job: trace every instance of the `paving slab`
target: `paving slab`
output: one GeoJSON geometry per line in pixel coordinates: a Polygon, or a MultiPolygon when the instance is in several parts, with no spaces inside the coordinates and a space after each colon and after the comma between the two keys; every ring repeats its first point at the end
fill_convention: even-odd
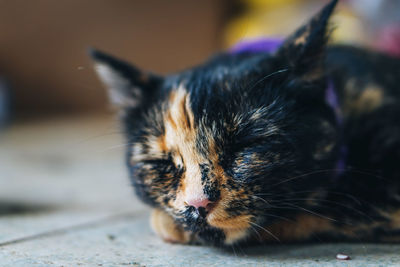
{"type": "Polygon", "coordinates": [[[112,117],[84,117],[72,119],[59,119],[41,122],[18,123],[0,134],[0,203],[8,203],[12,202],[43,206],[97,206],[99,202],[108,206],[127,204],[133,197],[132,191],[127,175],[123,157],[124,142],[118,131],[118,125],[112,117]]]}
{"type": "Polygon", "coordinates": [[[137,208],[126,208],[112,211],[106,210],[92,210],[88,209],[84,210],[70,209],[66,209],[48,212],[28,213],[0,217],[0,247],[10,243],[15,243],[24,240],[30,240],[43,235],[47,236],[50,233],[68,231],[72,229],[80,228],[100,222],[114,219],[136,211],[141,211],[137,208]]]}
{"type": "Polygon", "coordinates": [[[148,222],[149,210],[134,197],[127,176],[124,164],[123,153],[124,142],[118,132],[117,122],[111,117],[92,117],[30,123],[19,123],[0,135],[0,266],[213,266],[400,266],[400,245],[380,244],[317,244],[292,246],[280,245],[245,248],[235,246],[225,249],[209,247],[174,245],[165,243],[152,233],[148,222]],[[337,253],[344,253],[351,257],[351,261],[340,261],[335,258],[337,253]]]}
{"type": "Polygon", "coordinates": [[[234,247],[226,249],[220,249],[211,247],[189,246],[164,243],[152,233],[149,227],[147,213],[139,212],[84,228],[67,231],[29,241],[13,244],[0,248],[0,255],[2,266],[273,266],[396,266],[400,266],[400,245],[356,244],[323,244],[288,246],[280,245],[246,248],[234,247]],[[336,259],[336,253],[345,253],[352,258],[348,261],[340,261],[336,259]]]}
{"type": "Polygon", "coordinates": [[[115,216],[125,212],[143,209],[143,205],[135,200],[124,166],[122,140],[121,135],[114,132],[118,127],[112,117],[82,117],[84,118],[61,119],[39,122],[17,123],[0,135],[0,244],[28,238],[45,233],[92,222],[115,216]]]}

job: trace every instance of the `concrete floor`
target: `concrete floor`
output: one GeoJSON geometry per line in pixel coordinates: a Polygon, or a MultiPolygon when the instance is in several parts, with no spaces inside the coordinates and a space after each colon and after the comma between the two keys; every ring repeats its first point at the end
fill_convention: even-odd
{"type": "Polygon", "coordinates": [[[205,266],[219,266],[223,265],[236,266],[400,266],[400,245],[356,244],[322,244],[290,246],[286,245],[245,248],[235,247],[225,250],[207,247],[173,245],[164,243],[151,232],[148,222],[149,210],[134,198],[126,174],[123,161],[123,143],[118,133],[118,127],[113,119],[103,118],[86,118],[17,124],[0,134],[0,266],[205,266]],[[337,253],[344,253],[351,256],[351,261],[340,261],[335,258],[337,253]]]}

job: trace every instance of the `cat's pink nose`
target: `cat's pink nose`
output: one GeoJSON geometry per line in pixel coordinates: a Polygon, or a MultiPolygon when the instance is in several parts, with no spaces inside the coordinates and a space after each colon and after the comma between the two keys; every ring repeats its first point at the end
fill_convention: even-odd
{"type": "Polygon", "coordinates": [[[206,208],[209,203],[210,205],[211,201],[206,198],[190,198],[186,200],[186,204],[189,206],[192,206],[198,209],[201,207],[206,208]]]}

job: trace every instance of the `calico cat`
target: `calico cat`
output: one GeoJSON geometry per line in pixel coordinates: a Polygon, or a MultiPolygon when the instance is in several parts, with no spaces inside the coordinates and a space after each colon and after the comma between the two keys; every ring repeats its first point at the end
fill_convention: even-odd
{"type": "Polygon", "coordinates": [[[92,50],[91,54],[101,79],[109,88],[111,101],[120,108],[128,145],[126,157],[132,183],[139,197],[154,208],[151,220],[152,227],[159,236],[168,242],[213,244],[223,246],[237,243],[292,242],[320,240],[400,242],[400,61],[383,54],[347,46],[327,46],[330,30],[329,18],[337,2],[333,0],[307,23],[292,34],[274,51],[239,50],[221,53],[200,66],[164,77],[141,71],[129,64],[99,51],[92,50]]]}

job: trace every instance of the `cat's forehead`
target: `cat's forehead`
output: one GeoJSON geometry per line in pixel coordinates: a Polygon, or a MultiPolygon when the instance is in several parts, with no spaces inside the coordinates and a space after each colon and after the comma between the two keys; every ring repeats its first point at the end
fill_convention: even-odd
{"type": "Polygon", "coordinates": [[[228,96],[233,94],[220,94],[205,90],[190,90],[183,84],[179,84],[177,87],[167,92],[162,102],[154,106],[151,115],[147,116],[147,120],[145,132],[145,138],[147,145],[152,149],[148,150],[155,155],[173,153],[177,152],[181,155],[185,154],[189,158],[194,156],[199,163],[205,162],[212,158],[217,158],[210,155],[220,152],[221,148],[231,141],[240,142],[244,137],[247,141],[250,137],[258,138],[268,136],[275,133],[279,128],[270,119],[277,115],[277,112],[269,112],[279,106],[279,101],[268,105],[254,106],[247,104],[237,104],[234,99],[228,96]],[[265,128],[268,124],[268,129],[261,132],[257,129],[265,128]],[[154,132],[152,128],[157,128],[154,132]]]}
{"type": "Polygon", "coordinates": [[[149,121],[140,142],[135,144],[133,150],[134,154],[133,161],[139,161],[143,159],[142,157],[149,158],[162,158],[169,157],[174,161],[177,166],[182,165],[184,160],[185,165],[196,166],[203,164],[208,164],[216,159],[215,135],[218,134],[203,120],[197,120],[194,114],[191,101],[191,93],[182,83],[176,88],[169,91],[166,95],[163,103],[155,107],[154,110],[157,114],[158,122],[153,122],[154,114],[147,118],[149,121]],[[155,131],[152,129],[159,126],[160,130],[155,131]]]}
{"type": "MultiPolygon", "coordinates": [[[[165,79],[164,89],[158,101],[149,108],[151,112],[145,118],[144,140],[150,154],[157,155],[172,153],[185,154],[187,158],[196,157],[195,162],[202,163],[216,157],[209,155],[221,152],[230,140],[240,141],[244,137],[249,140],[249,136],[244,136],[246,132],[252,131],[248,134],[257,138],[260,132],[251,130],[263,128],[267,122],[263,119],[268,117],[273,107],[266,98],[262,99],[258,95],[246,91],[251,85],[263,77],[263,70],[257,69],[260,56],[250,57],[230,56],[216,61],[211,61],[203,66],[177,74],[169,76],[165,79]]],[[[270,131],[266,131],[261,134],[265,135],[270,131]]],[[[269,129],[276,129],[275,125],[269,129]]]]}
{"type": "Polygon", "coordinates": [[[249,91],[254,88],[254,84],[263,86],[269,82],[267,79],[263,79],[267,75],[274,71],[273,63],[270,59],[271,55],[260,53],[255,53],[251,55],[240,54],[236,55],[226,54],[215,58],[202,65],[171,76],[166,77],[164,85],[164,93],[163,100],[168,106],[172,106],[170,101],[177,92],[185,92],[189,100],[187,103],[190,107],[196,120],[200,120],[204,116],[213,121],[218,121],[222,119],[221,116],[229,116],[233,113],[241,112],[241,110],[235,108],[238,102],[243,102],[243,97],[245,97],[248,108],[252,108],[251,104],[258,101],[251,101],[257,99],[260,92],[254,93],[249,91]],[[262,79],[262,84],[255,84],[262,79]]]}

